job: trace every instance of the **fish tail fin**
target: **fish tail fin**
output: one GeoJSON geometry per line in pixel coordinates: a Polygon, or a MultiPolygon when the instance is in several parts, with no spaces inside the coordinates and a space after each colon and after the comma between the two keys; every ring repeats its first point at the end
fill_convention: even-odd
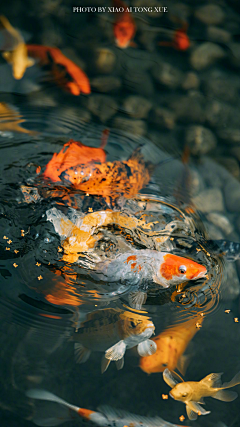
{"type": "Polygon", "coordinates": [[[222,388],[230,388],[236,386],[234,385],[240,384],[240,370],[232,379],[230,382],[223,383],[222,388]]]}
{"type": "Polygon", "coordinates": [[[215,395],[211,396],[215,399],[227,402],[230,402],[234,400],[238,397],[238,394],[236,392],[232,391],[228,391],[220,390],[215,395]]]}

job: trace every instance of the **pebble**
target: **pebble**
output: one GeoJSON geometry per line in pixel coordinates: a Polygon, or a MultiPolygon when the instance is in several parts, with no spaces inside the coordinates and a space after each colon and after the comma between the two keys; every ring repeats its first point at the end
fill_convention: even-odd
{"type": "Polygon", "coordinates": [[[234,158],[233,157],[219,156],[220,157],[215,157],[215,160],[222,165],[236,178],[238,179],[240,170],[239,169],[239,165],[238,161],[234,158]]]}
{"type": "Polygon", "coordinates": [[[134,135],[135,136],[142,136],[146,134],[147,132],[147,127],[146,123],[142,120],[135,120],[118,116],[114,119],[113,123],[113,127],[117,128],[123,131],[134,135]]]}
{"type": "Polygon", "coordinates": [[[193,197],[193,202],[199,210],[205,213],[217,211],[221,212],[224,211],[224,201],[222,193],[220,189],[218,188],[211,188],[201,191],[194,199],[193,197]]]}
{"type": "Polygon", "coordinates": [[[206,35],[207,33],[207,39],[210,41],[220,43],[227,43],[231,42],[231,35],[229,32],[222,28],[212,25],[211,25],[207,27],[206,35]]]}
{"type": "Polygon", "coordinates": [[[109,49],[105,48],[99,48],[95,50],[94,61],[96,67],[99,72],[104,74],[108,74],[112,73],[115,67],[116,63],[116,57],[113,51],[109,49]]]}
{"type": "Polygon", "coordinates": [[[228,181],[224,187],[224,193],[225,201],[227,209],[231,212],[240,212],[240,183],[236,180],[233,178],[228,180],[228,181]]]}
{"type": "Polygon", "coordinates": [[[225,301],[229,301],[234,300],[239,296],[240,292],[239,280],[238,278],[237,269],[234,263],[227,262],[225,266],[225,270],[223,273],[223,277],[220,290],[221,296],[221,298],[225,301]]]}
{"type": "Polygon", "coordinates": [[[203,222],[204,226],[206,230],[207,235],[207,239],[214,240],[221,240],[225,237],[222,231],[215,225],[210,222],[204,221],[203,222]]]}
{"type": "Polygon", "coordinates": [[[230,59],[232,65],[239,68],[240,66],[240,43],[234,42],[232,42],[228,44],[228,46],[231,52],[229,55],[230,59]]]}
{"type": "Polygon", "coordinates": [[[223,128],[224,132],[227,129],[236,128],[239,126],[240,120],[240,112],[239,108],[236,108],[222,101],[212,100],[207,103],[206,110],[206,119],[210,126],[218,128],[223,128]]]}
{"type": "Polygon", "coordinates": [[[124,86],[126,91],[134,92],[143,96],[150,97],[154,94],[155,89],[151,78],[148,72],[144,72],[140,71],[138,73],[135,69],[135,72],[131,71],[128,72],[124,74],[124,86]]]}
{"type": "Polygon", "coordinates": [[[198,20],[207,25],[217,25],[222,23],[225,18],[225,14],[220,6],[219,6],[215,4],[208,4],[198,8],[195,12],[195,16],[198,20]]]}
{"type": "Polygon", "coordinates": [[[191,126],[187,128],[185,136],[185,141],[190,150],[191,154],[194,155],[202,155],[214,149],[217,145],[217,140],[215,136],[212,131],[202,126],[191,126]]]}
{"type": "Polygon", "coordinates": [[[161,107],[157,107],[154,109],[154,113],[151,117],[150,120],[154,123],[159,127],[165,129],[173,129],[175,125],[175,114],[169,109],[161,107]]]}
{"type": "MultiPolygon", "coordinates": [[[[230,128],[232,129],[227,129],[223,128],[225,129],[221,129],[217,132],[220,139],[224,140],[225,143],[232,144],[239,144],[240,142],[240,129],[234,128],[236,129],[230,128]]],[[[234,154],[234,152],[233,150],[238,150],[238,147],[235,147],[231,149],[234,154]]],[[[240,155],[239,153],[238,159],[240,160],[240,155]]],[[[236,152],[237,154],[237,151],[236,152]]]]}
{"type": "Polygon", "coordinates": [[[217,44],[210,42],[206,42],[201,44],[192,50],[190,57],[190,62],[193,68],[197,70],[202,70],[208,67],[213,64],[218,60],[221,59],[226,56],[226,53],[223,48],[222,48],[217,44]]]}
{"type": "Polygon", "coordinates": [[[132,117],[138,119],[147,118],[148,114],[152,107],[152,103],[145,98],[138,96],[129,96],[124,100],[123,105],[123,111],[132,117]]]}
{"type": "Polygon", "coordinates": [[[114,91],[120,88],[121,86],[121,79],[117,77],[111,76],[100,76],[93,78],[91,81],[91,87],[92,87],[96,88],[99,92],[103,92],[104,93],[114,91]]]}
{"type": "Polygon", "coordinates": [[[89,110],[90,111],[96,116],[100,119],[100,121],[104,123],[106,122],[115,115],[118,109],[118,106],[116,102],[112,97],[105,95],[90,95],[92,96],[88,98],[87,106],[89,110]]]}
{"type": "Polygon", "coordinates": [[[214,99],[218,99],[227,102],[236,102],[238,98],[238,90],[240,85],[239,80],[236,76],[229,72],[228,73],[224,73],[218,70],[214,70],[213,72],[207,74],[204,80],[204,91],[207,96],[214,99]]]}
{"type": "Polygon", "coordinates": [[[156,64],[153,68],[152,73],[153,71],[153,75],[154,79],[163,85],[169,88],[174,89],[181,85],[184,76],[182,72],[177,68],[173,66],[169,63],[163,62],[161,62],[156,64]]]}
{"type": "Polygon", "coordinates": [[[187,95],[182,96],[178,96],[171,98],[169,97],[168,105],[172,111],[173,110],[175,114],[177,119],[185,123],[193,122],[196,123],[203,123],[205,120],[205,97],[200,92],[196,91],[189,91],[187,95]]]}
{"type": "Polygon", "coordinates": [[[198,75],[194,72],[187,72],[185,76],[182,83],[182,88],[186,90],[194,89],[198,89],[200,84],[200,81],[198,75]]]}
{"type": "Polygon", "coordinates": [[[207,220],[211,222],[213,224],[220,229],[227,235],[233,232],[234,228],[230,221],[229,220],[226,216],[217,212],[212,212],[208,214],[207,215],[207,220]]]}

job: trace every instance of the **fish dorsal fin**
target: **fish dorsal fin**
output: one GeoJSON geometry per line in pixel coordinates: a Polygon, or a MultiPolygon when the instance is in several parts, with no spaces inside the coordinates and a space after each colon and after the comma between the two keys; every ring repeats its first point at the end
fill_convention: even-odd
{"type": "Polygon", "coordinates": [[[173,425],[163,420],[162,418],[158,417],[147,417],[139,415],[132,414],[124,410],[116,409],[106,405],[102,405],[97,408],[98,412],[99,411],[104,415],[106,416],[109,421],[112,421],[123,420],[125,424],[134,423],[140,423],[148,426],[149,427],[168,427],[173,426],[173,425]]]}
{"type": "Polygon", "coordinates": [[[201,380],[200,383],[212,388],[218,388],[222,386],[221,377],[223,373],[213,373],[211,374],[210,374],[201,380]]]}

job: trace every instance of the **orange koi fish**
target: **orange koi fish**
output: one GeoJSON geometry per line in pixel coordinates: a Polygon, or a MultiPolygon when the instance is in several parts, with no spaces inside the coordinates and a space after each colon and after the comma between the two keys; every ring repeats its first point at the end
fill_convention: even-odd
{"type": "Polygon", "coordinates": [[[195,318],[180,324],[171,327],[161,333],[152,340],[157,344],[157,350],[154,355],[140,358],[140,368],[148,374],[162,372],[167,368],[171,371],[173,371],[177,368],[183,375],[186,367],[187,358],[183,355],[189,343],[193,338],[199,329],[195,324],[201,325],[203,321],[203,316],[197,322],[195,318]]]}
{"type": "Polygon", "coordinates": [[[76,96],[80,95],[81,92],[85,94],[90,94],[91,90],[89,80],[87,76],[74,62],[69,59],[57,48],[50,47],[46,46],[36,45],[27,45],[28,56],[39,59],[42,65],[51,64],[51,71],[54,77],[58,83],[66,88],[66,90],[76,96]]]}
{"type": "Polygon", "coordinates": [[[70,168],[76,167],[80,164],[84,165],[89,163],[96,162],[102,163],[106,161],[106,154],[103,148],[107,142],[103,139],[99,148],[90,147],[83,144],[80,142],[71,140],[65,144],[62,149],[58,154],[55,152],[52,158],[47,165],[45,171],[42,175],[46,178],[50,178],[52,182],[57,182],[61,181],[60,175],[70,168]]]}
{"type": "Polygon", "coordinates": [[[167,46],[172,47],[177,50],[185,51],[185,50],[189,49],[190,45],[190,40],[187,34],[188,24],[184,22],[183,26],[175,31],[173,36],[173,40],[168,42],[167,41],[161,42],[159,42],[159,45],[163,46],[167,46]]]}
{"type": "Polygon", "coordinates": [[[94,411],[78,407],[69,403],[55,395],[54,394],[42,389],[31,389],[26,392],[26,396],[33,399],[43,400],[58,403],[62,405],[52,410],[51,415],[45,415],[45,411],[40,408],[39,411],[36,407],[34,417],[32,421],[39,426],[55,426],[73,419],[73,412],[77,413],[78,416],[95,424],[101,427],[124,427],[128,426],[135,427],[181,427],[166,421],[159,417],[155,417],[153,418],[130,414],[126,411],[114,409],[105,405],[98,408],[99,412],[94,411]]]}
{"type": "Polygon", "coordinates": [[[136,31],[136,26],[131,14],[128,10],[127,6],[120,0],[113,0],[113,7],[122,11],[117,12],[117,18],[113,25],[113,30],[116,43],[118,47],[123,49],[126,48],[130,45],[136,46],[132,41],[135,35],[136,31]]]}
{"type": "Polygon", "coordinates": [[[26,122],[25,121],[19,113],[13,109],[9,107],[6,103],[0,102],[0,131],[10,131],[28,134],[31,135],[37,135],[37,132],[28,130],[29,129],[24,129],[20,124],[24,122],[26,122]]]}
{"type": "Polygon", "coordinates": [[[98,165],[91,163],[84,165],[80,165],[74,168],[70,168],[64,171],[60,176],[61,180],[65,181],[73,185],[75,188],[91,195],[97,195],[106,197],[116,198],[120,196],[131,197],[137,194],[141,189],[147,185],[150,179],[152,171],[154,170],[154,165],[149,162],[145,162],[139,147],[132,154],[127,161],[123,161],[105,162],[98,165]]]}
{"type": "Polygon", "coordinates": [[[28,58],[28,54],[26,45],[20,33],[15,29],[12,26],[6,17],[0,15],[0,30],[3,30],[4,37],[6,40],[4,45],[9,46],[7,50],[3,49],[4,51],[2,54],[3,58],[12,65],[12,69],[14,78],[18,80],[22,78],[26,70],[26,68],[31,67],[34,63],[33,59],[28,58]]]}

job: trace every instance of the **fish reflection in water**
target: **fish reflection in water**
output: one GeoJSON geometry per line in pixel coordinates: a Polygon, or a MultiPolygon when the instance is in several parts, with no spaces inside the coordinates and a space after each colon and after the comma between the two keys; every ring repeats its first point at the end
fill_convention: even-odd
{"type": "Polygon", "coordinates": [[[48,401],[60,404],[61,406],[47,408],[47,403],[46,406],[35,410],[35,414],[32,420],[37,426],[53,426],[61,424],[67,421],[73,420],[73,416],[74,412],[84,419],[100,426],[113,427],[124,427],[128,426],[135,427],[179,427],[179,426],[166,421],[159,417],[154,417],[154,418],[135,415],[123,410],[117,410],[105,405],[98,408],[98,412],[78,407],[69,403],[50,392],[40,389],[31,389],[26,392],[27,397],[38,400],[48,401]]]}
{"type": "Polygon", "coordinates": [[[174,325],[161,333],[153,339],[157,346],[156,354],[146,357],[142,357],[140,361],[140,368],[145,372],[149,374],[153,373],[162,372],[164,371],[166,367],[171,371],[173,371],[177,368],[184,376],[186,370],[189,357],[184,355],[184,353],[189,343],[199,329],[203,321],[203,317],[197,320],[194,318],[180,324],[174,325]]]}
{"type": "Polygon", "coordinates": [[[221,377],[222,373],[214,373],[210,374],[198,382],[192,381],[183,382],[179,383],[167,368],[163,373],[164,380],[172,389],[169,394],[174,399],[182,402],[186,404],[186,409],[189,419],[196,420],[198,415],[206,415],[210,413],[210,411],[206,411],[199,403],[204,404],[203,397],[212,397],[218,400],[228,402],[235,400],[238,396],[237,392],[225,391],[226,388],[230,388],[240,384],[240,372],[237,373],[230,382],[221,383],[221,377]]]}
{"type": "Polygon", "coordinates": [[[0,131],[3,132],[10,131],[27,134],[32,135],[36,135],[37,133],[38,132],[28,130],[28,129],[23,128],[20,124],[24,122],[26,122],[25,121],[19,113],[7,104],[3,102],[0,102],[0,131]]]}
{"type": "Polygon", "coordinates": [[[81,327],[72,335],[72,340],[76,341],[75,346],[75,354],[77,363],[82,363],[86,361],[90,355],[91,351],[105,351],[105,355],[102,360],[102,373],[106,370],[111,361],[115,361],[118,369],[122,369],[124,362],[124,355],[127,348],[131,348],[137,346],[138,353],[143,356],[153,354],[156,350],[156,345],[150,338],[154,332],[155,328],[154,324],[148,317],[135,313],[118,309],[107,308],[107,309],[95,311],[87,315],[86,321],[82,322],[81,327]]]}

